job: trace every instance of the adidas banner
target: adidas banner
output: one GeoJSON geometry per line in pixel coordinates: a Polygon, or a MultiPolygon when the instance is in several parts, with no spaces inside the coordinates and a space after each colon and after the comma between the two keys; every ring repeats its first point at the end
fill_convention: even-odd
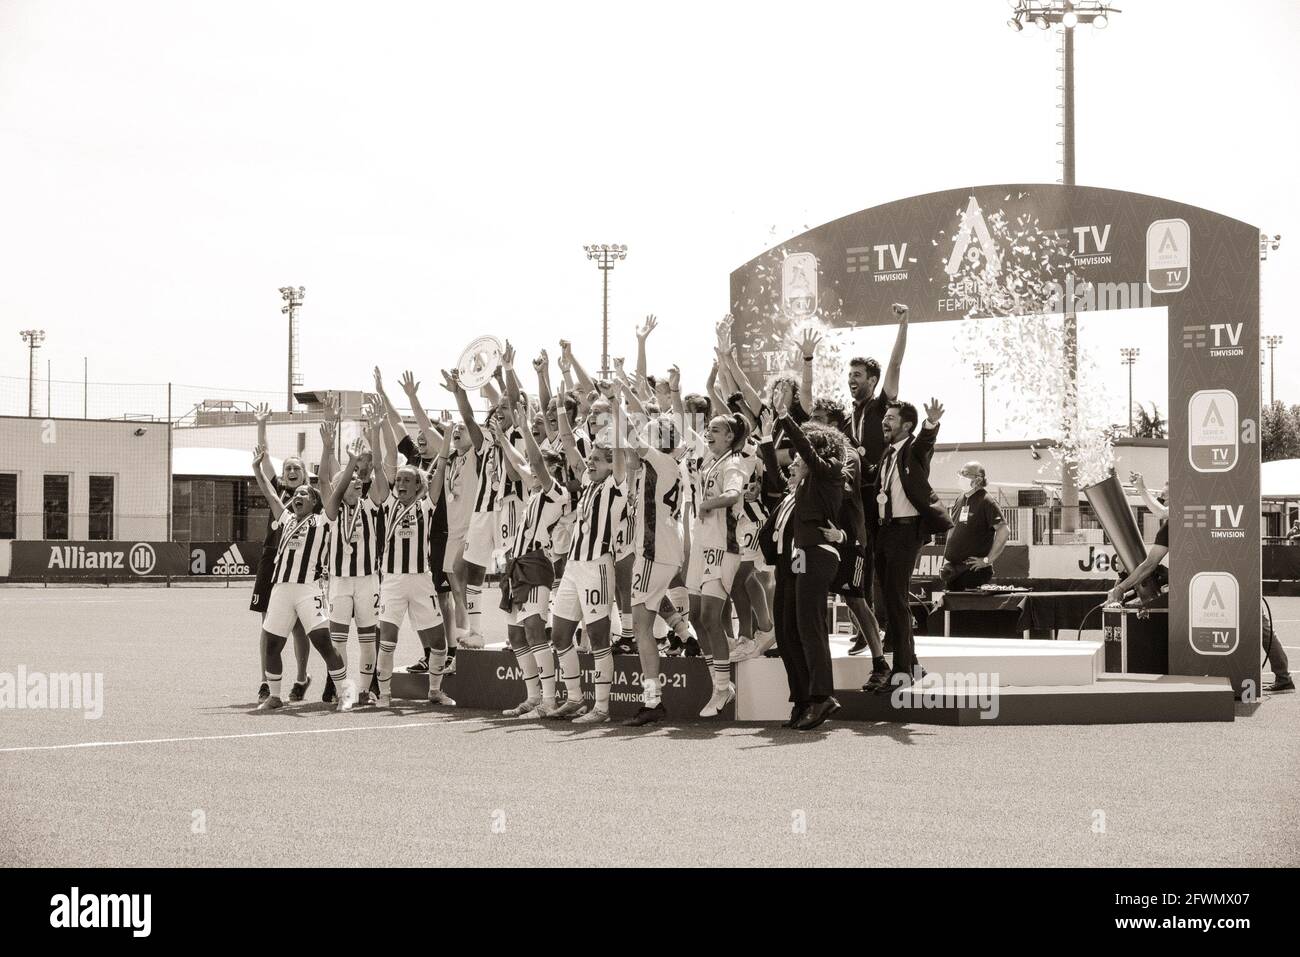
{"type": "Polygon", "coordinates": [[[189,543],[189,575],[200,576],[231,577],[255,575],[263,546],[258,542],[193,542],[189,543]]]}

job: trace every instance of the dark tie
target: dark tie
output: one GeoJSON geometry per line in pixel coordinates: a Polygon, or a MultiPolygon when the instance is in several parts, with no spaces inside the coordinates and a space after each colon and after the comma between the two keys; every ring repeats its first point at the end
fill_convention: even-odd
{"type": "Polygon", "coordinates": [[[890,471],[891,461],[895,453],[895,448],[892,444],[887,447],[879,470],[879,474],[881,478],[880,491],[886,498],[882,508],[878,506],[878,522],[883,525],[889,523],[892,519],[892,497],[889,486],[893,483],[890,471]]]}

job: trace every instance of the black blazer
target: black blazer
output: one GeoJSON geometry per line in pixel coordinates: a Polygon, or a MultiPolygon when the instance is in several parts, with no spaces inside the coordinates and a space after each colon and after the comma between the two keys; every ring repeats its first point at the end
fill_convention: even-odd
{"type": "MultiPolygon", "coordinates": [[[[939,505],[929,482],[930,465],[939,426],[931,429],[922,424],[920,431],[909,437],[899,449],[897,469],[905,496],[918,512],[923,533],[927,536],[950,529],[952,524],[946,510],[939,505]]],[[[866,504],[868,522],[879,523],[880,507],[876,500],[884,478],[884,455],[881,456],[866,504]]]]}
{"type": "MultiPolygon", "coordinates": [[[[790,518],[794,546],[805,549],[828,543],[820,530],[825,527],[838,528],[845,484],[844,463],[836,458],[823,458],[817,454],[801,428],[787,415],[780,420],[798,455],[809,466],[809,473],[797,491],[794,510],[790,518]]],[[[769,565],[776,561],[775,522],[778,511],[774,507],[760,532],[760,547],[769,565]]],[[[784,478],[777,464],[773,445],[769,442],[759,444],[766,469],[774,476],[773,481],[783,485],[784,478]]]]}

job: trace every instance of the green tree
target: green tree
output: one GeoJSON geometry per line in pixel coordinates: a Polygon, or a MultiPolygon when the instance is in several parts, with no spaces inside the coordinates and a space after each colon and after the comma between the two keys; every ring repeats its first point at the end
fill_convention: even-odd
{"type": "Polygon", "coordinates": [[[1149,415],[1144,406],[1140,403],[1135,403],[1136,419],[1134,425],[1134,437],[1157,439],[1167,438],[1166,429],[1166,422],[1161,416],[1157,405],[1154,401],[1149,415]]]}
{"type": "Polygon", "coordinates": [[[1294,405],[1288,408],[1279,400],[1264,406],[1261,426],[1262,462],[1300,457],[1300,406],[1294,405]]]}

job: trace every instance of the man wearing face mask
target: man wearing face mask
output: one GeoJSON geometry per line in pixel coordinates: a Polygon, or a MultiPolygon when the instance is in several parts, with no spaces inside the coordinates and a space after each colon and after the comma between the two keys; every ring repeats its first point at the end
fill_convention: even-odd
{"type": "Polygon", "coordinates": [[[955,591],[975,589],[992,581],[994,563],[1003,550],[1009,537],[1009,527],[998,506],[987,494],[985,469],[976,460],[962,466],[959,475],[966,490],[957,498],[949,512],[954,527],[948,532],[940,577],[946,591],[955,591]]]}

